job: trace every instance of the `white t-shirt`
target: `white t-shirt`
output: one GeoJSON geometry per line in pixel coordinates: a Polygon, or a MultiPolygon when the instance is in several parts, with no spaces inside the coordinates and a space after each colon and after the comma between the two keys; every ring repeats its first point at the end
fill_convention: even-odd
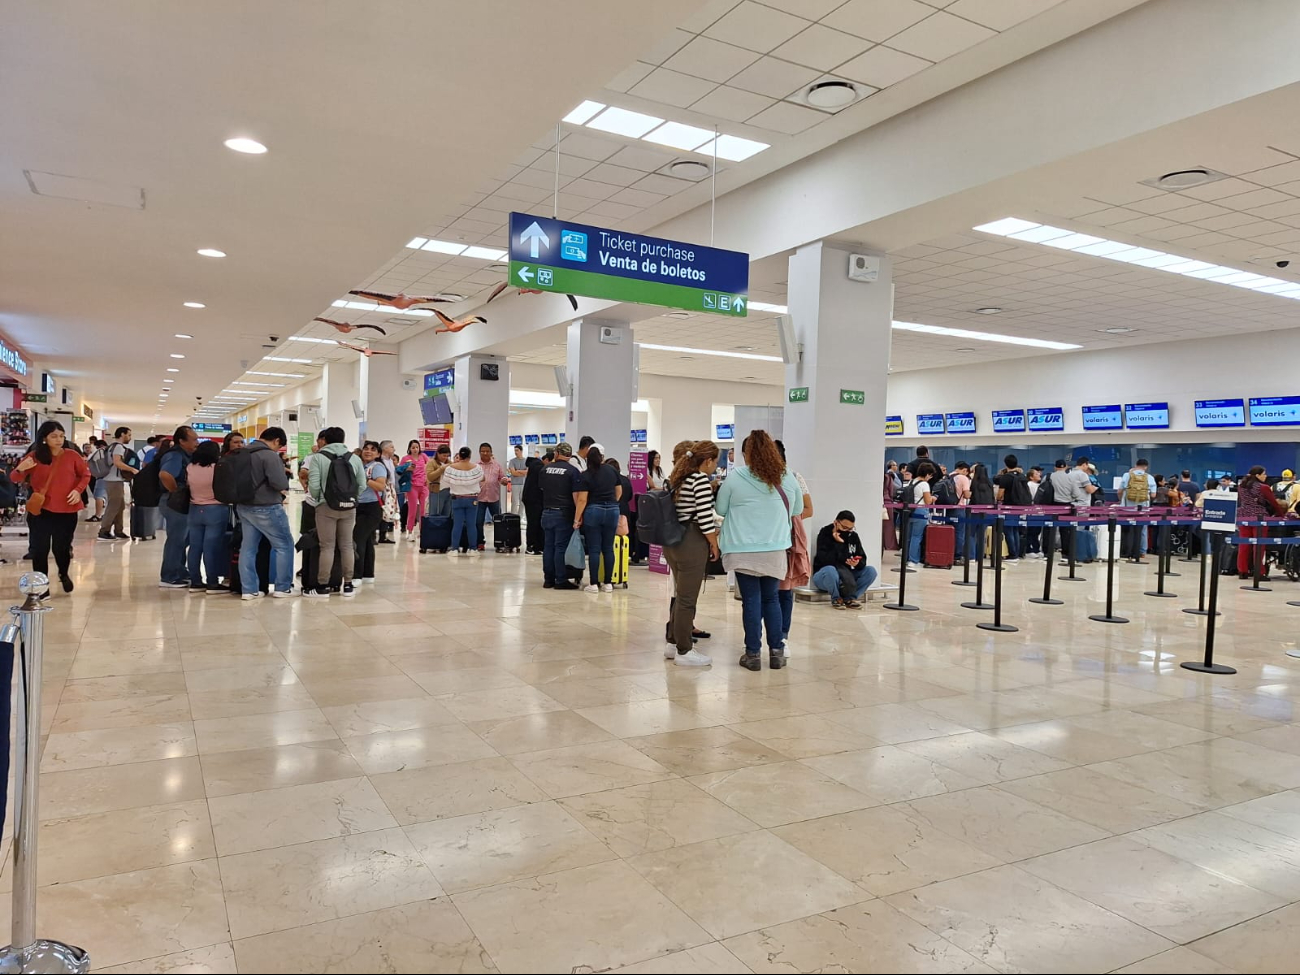
{"type": "Polygon", "coordinates": [[[110,465],[110,471],[103,480],[110,482],[119,482],[124,480],[123,473],[116,465],[112,463],[113,458],[121,459],[125,464],[128,446],[118,441],[111,441],[106,452],[110,465]]]}
{"type": "Polygon", "coordinates": [[[922,480],[916,480],[913,485],[913,494],[914,504],[918,506],[924,506],[926,494],[932,493],[929,482],[922,480]]]}

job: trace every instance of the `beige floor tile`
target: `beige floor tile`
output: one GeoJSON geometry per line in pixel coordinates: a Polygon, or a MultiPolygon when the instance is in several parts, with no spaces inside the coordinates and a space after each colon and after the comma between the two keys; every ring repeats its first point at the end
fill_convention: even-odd
{"type": "Polygon", "coordinates": [[[496,751],[463,725],[459,724],[431,728],[426,727],[347,738],[343,742],[367,775],[495,757],[496,751]]]}
{"type": "Polygon", "coordinates": [[[752,766],[691,777],[690,781],[704,791],[735,809],[761,826],[770,827],[836,814],[877,804],[876,800],[799,762],[785,762],[752,766]]]}
{"type": "Polygon", "coordinates": [[[194,692],[189,695],[191,712],[195,720],[224,718],[247,715],[253,715],[309,709],[317,707],[316,702],[301,684],[233,688],[194,692]]]}
{"type": "Polygon", "coordinates": [[[900,704],[883,704],[828,714],[827,720],[880,742],[892,744],[964,733],[971,730],[965,726],[942,718],[919,707],[900,704]]]}
{"type": "Polygon", "coordinates": [[[1016,779],[1058,770],[1069,767],[1067,763],[980,732],[970,732],[920,741],[905,742],[899,745],[903,750],[943,765],[984,784],[1016,779]]]}
{"type": "Polygon", "coordinates": [[[1218,738],[1102,763],[1092,767],[1108,775],[1152,789],[1204,808],[1210,808],[1242,802],[1295,786],[1300,758],[1231,739],[1218,738]]]}
{"type": "Polygon", "coordinates": [[[454,892],[516,881],[612,859],[617,855],[556,803],[540,802],[411,826],[405,831],[444,889],[454,892]]]}
{"type": "Polygon", "coordinates": [[[245,666],[260,666],[282,664],[288,662],[269,640],[262,646],[255,644],[232,645],[232,641],[223,637],[220,644],[214,648],[195,649],[192,640],[181,641],[180,648],[182,665],[185,672],[195,672],[203,670],[245,666]]]}
{"type": "Polygon", "coordinates": [[[525,714],[561,710],[566,706],[541,691],[528,685],[491,690],[457,692],[438,699],[460,721],[471,722],[514,717],[525,714]]]}
{"type": "Polygon", "coordinates": [[[754,822],[687,782],[675,778],[652,783],[561,799],[560,804],[590,831],[621,856],[628,857],[756,829],[754,822]]]}
{"type": "Polygon", "coordinates": [[[720,943],[714,942],[699,947],[673,953],[650,960],[608,970],[611,975],[728,975],[752,972],[720,943]]]}
{"type": "Polygon", "coordinates": [[[200,753],[206,756],[222,752],[243,751],[277,745],[286,745],[339,738],[319,708],[198,720],[194,725],[200,753]]]}
{"type": "Polygon", "coordinates": [[[371,782],[399,824],[405,825],[455,817],[546,800],[546,795],[504,758],[489,758],[468,762],[413,769],[371,776],[371,782]]]}
{"type": "Polygon", "coordinates": [[[179,644],[168,647],[154,647],[117,649],[102,645],[96,648],[85,645],[75,658],[68,674],[70,679],[76,679],[170,672],[178,672],[182,670],[179,644]]]}
{"type": "Polygon", "coordinates": [[[1129,837],[1116,837],[1022,862],[1024,870],[1130,920],[1174,942],[1183,944],[1284,905],[1284,900],[1179,859],[1129,837]]]}
{"type": "Polygon", "coordinates": [[[61,704],[72,704],[140,697],[173,696],[186,694],[185,674],[180,672],[164,672],[93,678],[68,681],[60,698],[61,704]]]}
{"type": "MultiPolygon", "coordinates": [[[[694,775],[786,760],[784,755],[750,737],[736,733],[739,729],[730,729],[718,726],[679,731],[627,739],[627,743],[677,775],[694,775]]],[[[795,721],[800,718],[774,720],[795,721]]]]}
{"type": "Polygon", "coordinates": [[[894,895],[887,899],[889,904],[998,971],[1084,973],[1109,971],[1172,947],[1171,942],[1089,902],[1013,866],[1005,866],[894,895]]]}
{"type": "Polygon", "coordinates": [[[516,767],[553,798],[557,798],[654,781],[671,777],[671,773],[661,765],[622,741],[607,741],[581,745],[576,745],[516,755],[510,758],[516,767]]]}
{"type": "Polygon", "coordinates": [[[94,971],[103,975],[158,975],[165,973],[203,973],[207,975],[235,975],[237,970],[234,950],[229,942],[106,968],[95,967],[94,971]]]}
{"type": "Polygon", "coordinates": [[[373,787],[365,777],[292,786],[265,791],[210,798],[213,831],[219,855],[227,856],[309,841],[391,828],[398,825],[373,787]]]}
{"type": "Polygon", "coordinates": [[[1253,919],[1195,942],[1193,951],[1233,970],[1244,972],[1288,973],[1295,969],[1295,959],[1300,950],[1300,904],[1294,904],[1253,919]]]}
{"type": "Polygon", "coordinates": [[[558,682],[545,685],[546,694],[567,707],[575,709],[592,708],[608,705],[662,699],[667,696],[667,687],[655,687],[645,681],[653,679],[652,675],[644,679],[640,677],[607,677],[591,680],[578,680],[558,682]]]}
{"type": "Polygon", "coordinates": [[[220,862],[232,938],[241,939],[440,896],[442,890],[401,829],[363,833],[222,858],[220,862]]]}
{"type": "Polygon", "coordinates": [[[608,732],[572,711],[560,710],[517,715],[471,722],[468,727],[501,754],[510,755],[572,745],[587,744],[613,738],[608,732]]]}
{"type": "Polygon", "coordinates": [[[1300,900],[1300,840],[1218,812],[1209,812],[1146,829],[1134,834],[1132,838],[1179,858],[1290,902],[1300,900]]]}
{"type": "Polygon", "coordinates": [[[914,800],[899,807],[908,816],[963,840],[986,853],[1007,862],[1039,855],[1103,838],[1107,832],[991,786],[977,788],[914,800]]]}
{"type": "Polygon", "coordinates": [[[419,698],[425,694],[425,690],[405,675],[400,674],[393,676],[384,676],[304,680],[304,686],[318,706],[322,708],[361,703],[419,698]]]}
{"type": "Polygon", "coordinates": [[[188,722],[192,717],[190,702],[186,694],[145,696],[76,703],[60,703],[54,715],[51,732],[63,733],[188,722]]]}
{"type": "Polygon", "coordinates": [[[978,784],[976,780],[923,757],[909,753],[896,746],[885,746],[804,759],[804,764],[875,799],[879,803],[890,803],[969,788],[978,784]]]}
{"type": "Polygon", "coordinates": [[[1294,755],[1300,755],[1300,725],[1287,724],[1285,725],[1275,725],[1255,731],[1238,734],[1234,736],[1240,740],[1294,755]]]}
{"type": "Polygon", "coordinates": [[[717,723],[677,703],[663,698],[655,700],[637,701],[593,707],[582,708],[575,712],[619,738],[651,735],[709,727],[717,723]]]}
{"type": "Polygon", "coordinates": [[[226,690],[245,688],[271,688],[299,683],[299,679],[292,668],[284,661],[266,665],[244,663],[229,667],[186,671],[186,684],[188,692],[192,694],[205,691],[226,690]]]}
{"type": "Polygon", "coordinates": [[[716,723],[733,724],[783,717],[803,713],[803,709],[781,700],[777,696],[756,690],[745,690],[742,685],[735,690],[705,693],[695,696],[675,696],[676,701],[716,723]]]}
{"type": "Polygon", "coordinates": [[[362,775],[362,769],[351,756],[342,741],[335,739],[236,751],[226,751],[203,755],[202,770],[205,789],[209,797],[255,792],[317,782],[349,778],[362,775]]]}
{"type": "Polygon", "coordinates": [[[1291,707],[1285,702],[1262,699],[1245,699],[1203,696],[1194,700],[1180,700],[1134,708],[1138,712],[1219,735],[1236,735],[1248,733],[1291,721],[1294,717],[1291,707]]]}
{"type": "Polygon", "coordinates": [[[1091,768],[1073,768],[999,784],[1000,789],[1110,832],[1122,833],[1195,814],[1200,807],[1106,775],[1091,768]]]}
{"type": "Polygon", "coordinates": [[[865,900],[870,895],[767,831],[729,836],[631,858],[627,862],[716,938],[724,938],[865,900]]]}
{"type": "Polygon", "coordinates": [[[1000,865],[1001,861],[907,813],[902,806],[882,806],[812,820],[774,829],[774,834],[877,896],[883,896],[1000,865]]]}
{"type": "Polygon", "coordinates": [[[1239,804],[1220,808],[1218,812],[1231,818],[1263,827],[1293,839],[1300,839],[1300,791],[1293,790],[1277,793],[1239,804]]]}
{"type": "Polygon", "coordinates": [[[198,753],[193,725],[189,721],[180,723],[57,734],[49,735],[42,757],[41,771],[51,772],[193,756],[198,753]]]}
{"type": "Polygon", "coordinates": [[[1227,967],[1189,948],[1177,947],[1150,957],[1134,964],[1116,970],[1116,975],[1236,975],[1237,969],[1227,967]]]}
{"type": "Polygon", "coordinates": [[[460,723],[457,719],[438,702],[428,697],[422,696],[416,698],[361,702],[322,708],[324,715],[340,737],[351,737],[460,723]]]}
{"type": "Polygon", "coordinates": [[[198,758],[175,759],[41,774],[39,795],[41,820],[66,819],[95,813],[180,802],[204,798],[204,791],[198,758]]]}
{"type": "Polygon", "coordinates": [[[293,973],[307,971],[353,973],[435,971],[440,972],[491,973],[497,971],[488,955],[448,898],[436,898],[237,941],[234,947],[241,969],[246,972],[293,973]]]}
{"type": "MultiPolygon", "coordinates": [[[[471,693],[491,689],[522,688],[530,685],[503,667],[491,666],[489,660],[483,654],[475,653],[478,663],[475,667],[424,669],[433,666],[432,662],[421,663],[417,658],[402,670],[429,695],[444,696],[456,693],[471,693]],[[409,669],[418,666],[419,670],[409,669]]],[[[448,656],[439,655],[439,659],[448,659],[448,656]]],[[[400,663],[409,658],[397,658],[400,663]]]]}
{"type": "Polygon", "coordinates": [[[801,972],[860,972],[939,973],[994,972],[991,968],[881,901],[873,901],[807,917],[728,939],[724,944],[756,973],[801,972]]]}

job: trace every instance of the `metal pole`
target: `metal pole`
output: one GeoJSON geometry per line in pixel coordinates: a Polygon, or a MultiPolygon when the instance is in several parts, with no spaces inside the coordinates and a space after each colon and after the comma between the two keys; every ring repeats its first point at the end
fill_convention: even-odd
{"type": "Polygon", "coordinates": [[[558,196],[560,185],[560,153],[561,125],[557,121],[555,133],[554,172],[553,217],[558,220],[558,196]]]}
{"type": "Polygon", "coordinates": [[[900,540],[901,552],[900,580],[897,603],[886,603],[884,608],[897,611],[917,611],[919,607],[905,603],[906,576],[909,572],[908,565],[908,552],[911,516],[908,508],[905,504],[903,508],[903,528],[900,540]]]}
{"type": "MultiPolygon", "coordinates": [[[[1166,536],[1163,542],[1165,555],[1164,556],[1164,574],[1168,577],[1180,577],[1182,574],[1172,569],[1173,554],[1172,545],[1172,538],[1173,522],[1170,520],[1169,524],[1162,526],[1161,530],[1166,536]]],[[[1166,512],[1165,518],[1170,519],[1174,517],[1172,513],[1166,512]]]]}
{"type": "Polygon", "coordinates": [[[39,814],[40,713],[43,652],[43,614],[51,610],[36,597],[48,589],[48,579],[43,573],[24,573],[19,585],[26,598],[22,605],[10,609],[18,624],[7,624],[0,632],[0,639],[13,646],[16,641],[21,652],[15,655],[21,666],[14,757],[15,804],[16,808],[13,848],[11,943],[0,951],[0,972],[81,973],[89,972],[89,955],[81,948],[35,937],[39,814]]]}
{"type": "MultiPolygon", "coordinates": [[[[985,603],[983,599],[983,587],[984,547],[980,544],[977,560],[976,587],[975,601],[965,601],[960,604],[963,608],[982,610],[990,610],[994,608],[991,604],[985,603]]],[[[984,528],[985,515],[981,514],[978,531],[982,539],[984,528]]]]}
{"type": "Polygon", "coordinates": [[[719,128],[715,123],[714,139],[712,143],[711,196],[710,223],[710,246],[714,244],[716,205],[716,190],[717,158],[718,154],[717,143],[719,137],[719,128]]]}
{"type": "Polygon", "coordinates": [[[1113,513],[1108,518],[1108,553],[1106,579],[1107,589],[1105,614],[1091,614],[1088,619],[1095,621],[1113,623],[1128,623],[1129,619],[1114,615],[1113,610],[1115,546],[1115,531],[1117,523],[1116,518],[1113,513]]]}
{"type": "Polygon", "coordinates": [[[1055,527],[1054,523],[1048,523],[1043,526],[1043,535],[1045,543],[1045,553],[1046,562],[1042,597],[1029,598],[1029,602],[1047,605],[1062,605],[1064,601],[1051,597],[1051,590],[1052,574],[1054,565],[1055,545],[1054,547],[1055,527]]]}
{"type": "Polygon", "coordinates": [[[1145,591],[1144,595],[1163,598],[1177,598],[1177,594],[1165,592],[1165,583],[1169,554],[1169,525],[1160,525],[1158,532],[1157,575],[1158,579],[1157,589],[1153,591],[1145,591]]]}
{"type": "Polygon", "coordinates": [[[1198,606],[1194,608],[1187,608],[1183,610],[1185,614],[1207,616],[1209,612],[1206,608],[1207,564],[1208,551],[1205,538],[1202,538],[1200,548],[1200,573],[1198,606]]]}
{"type": "Polygon", "coordinates": [[[995,591],[994,618],[992,623],[982,622],[977,624],[978,628],[999,632],[1013,632],[1019,629],[1013,625],[1002,624],[1002,550],[1005,516],[1000,513],[996,517],[993,536],[994,552],[994,587],[995,591]]]}
{"type": "Polygon", "coordinates": [[[1221,533],[1217,531],[1213,533],[1211,568],[1210,595],[1206,636],[1203,661],[1186,661],[1179,663],[1182,668],[1199,672],[1218,674],[1234,674],[1238,671],[1234,668],[1213,662],[1215,627],[1217,613],[1217,600],[1218,594],[1221,556],[1223,545],[1221,533]]]}
{"type": "Polygon", "coordinates": [[[1261,586],[1262,567],[1267,555],[1266,547],[1259,544],[1261,538],[1267,540],[1267,525],[1257,526],[1257,532],[1262,531],[1262,536],[1258,534],[1251,540],[1253,567],[1252,573],[1253,577],[1251,585],[1238,587],[1244,591],[1257,592],[1267,592],[1272,591],[1271,587],[1261,586]]]}
{"type": "MultiPolygon", "coordinates": [[[[1081,523],[1076,520],[1071,531],[1068,558],[1068,576],[1058,577],[1061,581],[1082,582],[1086,581],[1085,577],[1076,576],[1076,557],[1078,533],[1081,529],[1081,523]]],[[[1078,517],[1077,509],[1072,509],[1074,516],[1078,517]]]]}
{"type": "Polygon", "coordinates": [[[952,581],[951,585],[962,586],[971,586],[976,584],[970,580],[970,557],[972,538],[970,527],[969,511],[965,508],[960,508],[958,514],[959,524],[964,525],[962,550],[961,554],[963,562],[963,579],[952,581]]]}

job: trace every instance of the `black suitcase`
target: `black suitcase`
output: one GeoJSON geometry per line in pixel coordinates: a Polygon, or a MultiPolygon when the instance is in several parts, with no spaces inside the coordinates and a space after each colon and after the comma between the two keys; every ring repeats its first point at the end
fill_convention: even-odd
{"type": "Polygon", "coordinates": [[[421,520],[420,531],[420,553],[424,554],[430,551],[444,553],[451,548],[451,538],[452,520],[450,516],[442,515],[428,515],[421,520]]]}
{"type": "MultiPolygon", "coordinates": [[[[242,586],[239,565],[240,550],[242,545],[242,529],[237,525],[231,536],[230,542],[231,562],[227,581],[232,594],[242,594],[242,586]]],[[[270,587],[270,569],[272,549],[268,540],[264,537],[260,540],[255,565],[261,590],[264,594],[270,587]]]]}
{"type": "Polygon", "coordinates": [[[132,504],[130,510],[130,521],[129,534],[133,539],[152,540],[156,538],[157,527],[161,517],[158,507],[146,507],[132,504]]]}
{"type": "Polygon", "coordinates": [[[510,513],[503,513],[494,517],[493,523],[494,545],[497,552],[517,553],[522,548],[522,522],[520,516],[510,513]]]}

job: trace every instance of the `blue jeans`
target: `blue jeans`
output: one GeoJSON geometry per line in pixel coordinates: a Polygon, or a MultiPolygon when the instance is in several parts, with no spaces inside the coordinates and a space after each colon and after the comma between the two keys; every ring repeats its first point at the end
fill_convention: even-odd
{"type": "Polygon", "coordinates": [[[160,582],[189,584],[190,578],[187,568],[186,555],[188,536],[188,516],[174,511],[168,504],[168,493],[162,493],[158,509],[162,515],[165,537],[160,575],[160,582]]]}
{"type": "Polygon", "coordinates": [[[283,505],[237,505],[237,512],[241,522],[243,534],[239,562],[242,593],[256,593],[261,589],[256,568],[256,555],[262,536],[266,537],[271,544],[273,556],[272,571],[273,584],[278,591],[287,592],[292,590],[295,548],[286,511],[283,505]]]}
{"type": "Polygon", "coordinates": [[[865,564],[856,569],[850,569],[846,566],[842,568],[835,566],[824,566],[813,575],[812,582],[819,589],[830,594],[833,599],[851,599],[860,600],[865,591],[873,584],[877,577],[877,570],[873,567],[865,564]],[[851,576],[853,580],[852,588],[848,586],[846,576],[851,576]]]}
{"type": "Polygon", "coordinates": [[[927,509],[914,509],[911,515],[911,520],[908,526],[909,538],[909,544],[908,561],[912,563],[920,563],[922,559],[922,545],[924,532],[929,520],[927,509]]]}
{"type": "Polygon", "coordinates": [[[500,500],[496,501],[479,501],[477,505],[476,521],[477,535],[480,544],[485,544],[486,536],[484,530],[484,525],[488,514],[491,513],[493,519],[502,512],[500,500]]]}
{"type": "Polygon", "coordinates": [[[736,577],[737,586],[742,598],[742,616],[746,654],[755,655],[761,653],[763,632],[765,626],[770,653],[784,650],[783,617],[779,594],[779,578],[749,575],[737,572],[736,577]]]}
{"type": "Polygon", "coordinates": [[[1017,524],[1011,524],[1009,519],[1003,523],[1003,537],[1006,543],[1008,559],[1017,559],[1021,558],[1023,548],[1022,537],[1023,528],[1017,524]]]}
{"type": "Polygon", "coordinates": [[[620,512],[618,503],[588,505],[584,511],[582,528],[589,562],[590,581],[596,585],[611,580],[614,567],[614,557],[613,548],[620,512]],[[605,576],[601,578],[599,570],[602,556],[604,560],[605,576]]]}
{"type": "Polygon", "coordinates": [[[778,589],[778,599],[782,616],[782,625],[783,645],[787,638],[792,624],[792,617],[794,605],[794,589],[778,589]]]}
{"type": "Polygon", "coordinates": [[[543,567],[545,582],[549,584],[561,584],[567,582],[565,554],[573,533],[573,524],[575,513],[572,509],[548,509],[543,511],[541,522],[544,534],[543,559],[543,567]]]}
{"type": "Polygon", "coordinates": [[[459,549],[462,532],[467,531],[469,549],[477,549],[479,533],[478,528],[481,523],[481,513],[478,521],[475,520],[475,508],[480,507],[474,497],[470,496],[452,497],[451,510],[453,522],[452,529],[452,551],[459,549]]]}
{"type": "Polygon", "coordinates": [[[228,574],[229,557],[226,551],[226,532],[229,521],[229,508],[222,504],[192,504],[188,518],[188,559],[189,579],[191,586],[200,586],[204,583],[200,567],[206,568],[207,586],[216,586],[221,578],[228,574]]]}

